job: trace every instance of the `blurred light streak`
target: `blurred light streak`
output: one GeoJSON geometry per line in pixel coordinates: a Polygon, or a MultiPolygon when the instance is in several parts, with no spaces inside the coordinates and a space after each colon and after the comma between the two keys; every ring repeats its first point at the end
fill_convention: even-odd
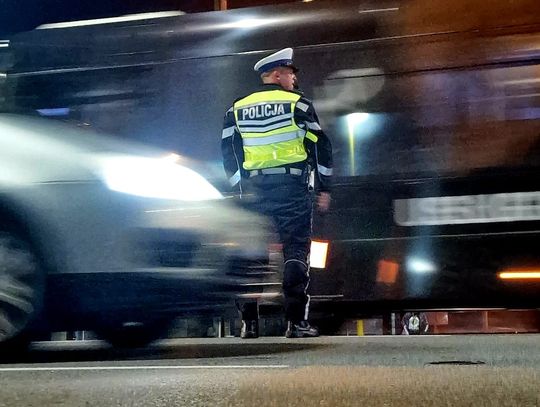
{"type": "Polygon", "coordinates": [[[399,7],[395,7],[393,8],[375,9],[373,9],[359,10],[358,13],[372,13],[383,12],[398,11],[399,9],[399,7]]]}
{"type": "Polygon", "coordinates": [[[518,85],[531,84],[540,83],[540,78],[527,78],[525,79],[509,80],[501,82],[505,85],[518,85]]]}
{"type": "Polygon", "coordinates": [[[509,269],[498,274],[498,277],[503,280],[540,280],[540,269],[533,269],[529,270],[525,269],[519,270],[521,269],[509,269]]]}
{"type": "Polygon", "coordinates": [[[165,11],[159,12],[133,14],[116,17],[105,18],[75,21],[45,24],[39,26],[35,29],[55,29],[85,26],[107,24],[132,21],[145,20],[151,19],[172,17],[184,15],[185,13],[181,11],[165,11]]]}
{"type": "Polygon", "coordinates": [[[346,118],[348,130],[349,141],[350,157],[351,171],[351,175],[355,175],[355,144],[354,140],[355,134],[355,129],[356,125],[365,122],[369,118],[369,114],[364,112],[359,112],[355,113],[347,114],[346,118]]]}
{"type": "Polygon", "coordinates": [[[264,298],[276,298],[281,296],[281,292],[266,292],[264,293],[256,293],[240,294],[236,296],[239,298],[257,298],[255,299],[264,298]]]}
{"type": "Polygon", "coordinates": [[[242,28],[246,29],[255,28],[267,25],[278,23],[282,21],[281,19],[256,18],[255,18],[244,18],[233,22],[220,25],[220,28],[242,28]]]}
{"type": "Polygon", "coordinates": [[[54,117],[65,116],[69,115],[71,109],[67,108],[49,108],[47,109],[37,109],[37,111],[41,116],[54,117]]]}

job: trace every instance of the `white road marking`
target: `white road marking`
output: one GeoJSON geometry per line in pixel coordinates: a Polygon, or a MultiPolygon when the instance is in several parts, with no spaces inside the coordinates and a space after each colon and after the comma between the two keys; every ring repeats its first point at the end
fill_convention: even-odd
{"type": "Polygon", "coordinates": [[[0,372],[34,372],[43,371],[89,371],[112,370],[153,370],[196,369],[200,370],[205,369],[286,369],[290,367],[289,365],[195,365],[191,366],[189,365],[167,366],[155,365],[143,366],[78,366],[64,367],[60,366],[56,367],[20,367],[0,368],[0,372]]]}
{"type": "Polygon", "coordinates": [[[356,338],[363,338],[367,339],[372,338],[380,338],[384,339],[395,338],[412,338],[416,339],[423,338],[432,338],[430,339],[439,338],[444,338],[452,336],[453,335],[446,335],[442,334],[432,335],[428,334],[422,335],[407,335],[397,334],[395,335],[373,335],[353,336],[349,336],[347,337],[356,338]]]}

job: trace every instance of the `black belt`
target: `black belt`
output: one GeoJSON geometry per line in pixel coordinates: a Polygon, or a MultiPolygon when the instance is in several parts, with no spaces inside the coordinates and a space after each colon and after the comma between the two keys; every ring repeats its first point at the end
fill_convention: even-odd
{"type": "Polygon", "coordinates": [[[276,168],[269,168],[265,169],[253,170],[249,171],[249,176],[250,178],[258,175],[267,175],[284,174],[288,174],[298,176],[302,176],[303,172],[303,170],[302,169],[294,168],[287,168],[280,167],[276,168]]]}

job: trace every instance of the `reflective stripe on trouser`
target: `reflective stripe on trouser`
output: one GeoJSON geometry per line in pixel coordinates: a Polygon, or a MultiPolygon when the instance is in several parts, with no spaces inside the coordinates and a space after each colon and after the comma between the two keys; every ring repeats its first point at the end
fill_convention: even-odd
{"type": "Polygon", "coordinates": [[[284,270],[283,291],[285,299],[285,311],[287,320],[298,322],[306,318],[309,297],[306,293],[309,282],[308,258],[311,244],[312,200],[309,192],[306,177],[292,176],[288,174],[280,175],[264,175],[251,178],[246,183],[247,192],[254,194],[255,200],[246,204],[248,208],[270,217],[275,224],[280,240],[283,246],[284,270]]]}
{"type": "Polygon", "coordinates": [[[296,324],[297,323],[307,318],[308,312],[309,297],[307,294],[307,290],[309,282],[308,264],[295,259],[290,259],[285,262],[284,269],[283,290],[285,302],[285,314],[287,320],[296,324]]]}

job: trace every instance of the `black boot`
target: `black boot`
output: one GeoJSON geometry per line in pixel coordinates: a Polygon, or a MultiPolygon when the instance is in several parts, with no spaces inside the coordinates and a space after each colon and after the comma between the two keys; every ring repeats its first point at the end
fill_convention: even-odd
{"type": "Polygon", "coordinates": [[[242,320],[242,324],[240,338],[245,339],[258,338],[258,321],[256,320],[242,320]]]}
{"type": "Polygon", "coordinates": [[[317,328],[310,326],[309,322],[304,320],[296,324],[288,320],[287,329],[285,335],[288,338],[319,337],[319,332],[317,328]]]}

